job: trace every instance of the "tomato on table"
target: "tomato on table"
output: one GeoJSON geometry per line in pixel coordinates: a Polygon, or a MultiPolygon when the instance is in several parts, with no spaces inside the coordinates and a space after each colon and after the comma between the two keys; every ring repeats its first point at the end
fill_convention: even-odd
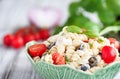
{"type": "Polygon", "coordinates": [[[43,53],[46,53],[44,52],[48,49],[47,48],[45,44],[36,44],[31,46],[28,48],[28,50],[29,54],[33,57],[40,56],[41,57],[43,53]]]}
{"type": "Polygon", "coordinates": [[[24,41],[22,37],[20,36],[14,36],[13,40],[10,42],[12,42],[12,46],[15,48],[22,48],[20,47],[24,46],[24,41]]]}
{"type": "Polygon", "coordinates": [[[27,34],[23,36],[24,42],[25,44],[30,41],[35,40],[34,34],[27,34]]]}
{"type": "Polygon", "coordinates": [[[39,32],[40,35],[43,40],[47,39],[50,35],[50,33],[48,29],[41,29],[39,32]]]}
{"type": "Polygon", "coordinates": [[[28,27],[26,27],[18,29],[15,33],[15,36],[22,36],[27,33],[29,32],[28,27]]]}
{"type": "Polygon", "coordinates": [[[39,31],[40,29],[38,27],[34,26],[30,26],[29,29],[29,33],[33,34],[39,31]]]}
{"type": "Polygon", "coordinates": [[[13,41],[14,35],[10,34],[6,34],[8,35],[5,35],[3,39],[3,43],[7,46],[10,46],[12,41],[13,41]]]}
{"type": "Polygon", "coordinates": [[[35,26],[31,25],[30,26],[24,27],[19,29],[14,32],[14,34],[9,34],[5,35],[3,39],[3,43],[7,46],[11,46],[15,48],[21,48],[19,47],[23,46],[23,42],[24,44],[24,45],[28,42],[34,40],[39,41],[40,40],[44,40],[48,38],[50,36],[49,29],[41,29],[35,26]]]}
{"type": "Polygon", "coordinates": [[[102,58],[104,61],[104,62],[109,64],[110,63],[114,62],[116,58],[117,54],[116,50],[112,47],[110,46],[104,46],[102,49],[102,58]]]}

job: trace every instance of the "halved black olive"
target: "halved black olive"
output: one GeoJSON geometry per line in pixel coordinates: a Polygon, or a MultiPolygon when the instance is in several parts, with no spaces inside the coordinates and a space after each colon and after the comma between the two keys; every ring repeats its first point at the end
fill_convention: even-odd
{"type": "Polygon", "coordinates": [[[98,61],[96,57],[94,56],[93,56],[88,60],[89,62],[90,67],[93,67],[97,65],[98,63],[98,61]]]}
{"type": "Polygon", "coordinates": [[[81,68],[80,69],[84,71],[89,70],[87,69],[91,69],[90,68],[89,64],[85,64],[81,65],[81,68]]]}
{"type": "Polygon", "coordinates": [[[55,44],[55,42],[51,42],[53,43],[49,43],[51,44],[47,46],[47,48],[48,50],[52,48],[55,44]]]}
{"type": "Polygon", "coordinates": [[[76,49],[79,50],[83,50],[84,48],[84,44],[82,44],[76,49]]]}

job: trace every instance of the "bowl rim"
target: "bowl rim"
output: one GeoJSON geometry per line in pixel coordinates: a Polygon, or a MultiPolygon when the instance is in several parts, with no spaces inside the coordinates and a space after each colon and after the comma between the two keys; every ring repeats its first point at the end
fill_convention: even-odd
{"type": "Polygon", "coordinates": [[[65,68],[71,69],[79,73],[80,72],[80,73],[87,74],[87,75],[92,76],[92,75],[95,75],[95,73],[100,72],[101,70],[105,70],[115,65],[120,64],[120,61],[116,61],[116,62],[111,63],[104,67],[97,70],[95,72],[92,73],[89,73],[81,70],[78,70],[78,69],[74,69],[75,68],[69,67],[68,65],[54,65],[54,64],[49,63],[42,60],[41,60],[37,62],[34,62],[34,60],[32,59],[32,57],[29,55],[28,51],[27,52],[29,46],[34,45],[34,44],[38,44],[38,42],[33,41],[29,42],[26,44],[26,48],[25,51],[26,51],[26,54],[29,59],[31,61],[32,64],[36,65],[36,64],[43,63],[43,64],[46,64],[50,66],[51,66],[56,68],[63,68],[64,67],[65,68]],[[31,44],[30,44],[31,43],[31,44]]]}

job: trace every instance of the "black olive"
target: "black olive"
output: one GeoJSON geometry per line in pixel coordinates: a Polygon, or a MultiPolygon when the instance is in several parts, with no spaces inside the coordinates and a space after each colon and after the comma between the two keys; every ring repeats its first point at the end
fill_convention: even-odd
{"type": "Polygon", "coordinates": [[[79,50],[83,50],[84,48],[84,44],[82,44],[76,49],[79,50]]]}
{"type": "Polygon", "coordinates": [[[100,52],[97,54],[101,56],[103,54],[100,52]]]}
{"type": "Polygon", "coordinates": [[[94,56],[93,56],[88,60],[89,62],[90,67],[93,67],[97,65],[98,63],[98,61],[96,57],[94,56]]]}
{"type": "Polygon", "coordinates": [[[81,70],[85,71],[89,69],[90,69],[90,68],[89,64],[85,64],[81,65],[81,70]]]}
{"type": "Polygon", "coordinates": [[[47,48],[48,50],[52,48],[55,44],[55,42],[52,42],[51,44],[47,46],[47,48]]]}

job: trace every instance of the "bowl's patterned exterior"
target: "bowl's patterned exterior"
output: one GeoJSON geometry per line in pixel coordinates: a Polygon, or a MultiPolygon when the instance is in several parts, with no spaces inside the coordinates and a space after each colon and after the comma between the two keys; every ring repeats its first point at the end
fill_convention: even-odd
{"type": "MultiPolygon", "coordinates": [[[[70,67],[64,65],[63,67],[63,65],[57,66],[49,63],[43,62],[45,61],[40,61],[35,63],[29,54],[28,53],[26,48],[26,50],[27,56],[35,69],[39,75],[43,77],[43,79],[113,79],[114,77],[117,73],[118,71],[119,73],[120,67],[120,62],[116,62],[109,65],[104,68],[100,69],[95,72],[90,74],[91,73],[86,73],[86,72],[70,68],[70,67]]],[[[27,46],[25,47],[28,47],[30,46],[30,44],[27,46]]]]}

